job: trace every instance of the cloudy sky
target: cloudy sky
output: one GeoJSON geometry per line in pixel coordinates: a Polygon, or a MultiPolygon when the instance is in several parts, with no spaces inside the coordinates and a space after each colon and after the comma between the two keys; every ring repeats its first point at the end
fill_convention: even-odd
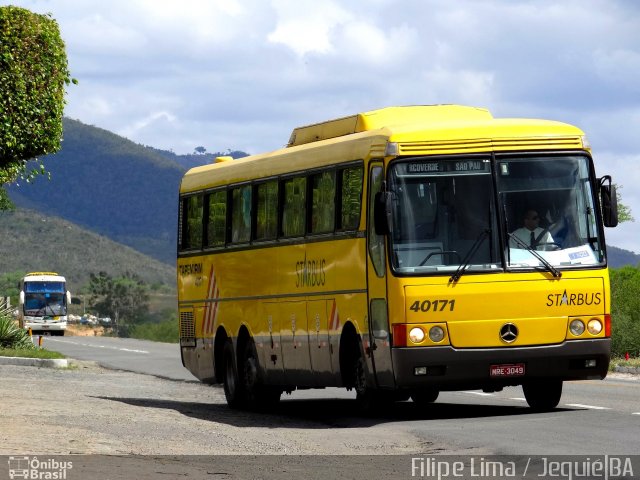
{"type": "Polygon", "coordinates": [[[199,145],[212,152],[230,149],[256,153],[283,147],[295,126],[392,105],[457,103],[490,108],[495,117],[541,117],[573,123],[585,130],[592,144],[598,175],[611,174],[622,189],[623,200],[639,220],[608,230],[608,243],[640,253],[640,59],[640,2],[631,0],[261,0],[0,0],[0,4],[18,5],[39,13],[50,13],[58,22],[67,47],[70,69],[80,85],[69,87],[66,116],[118,133],[138,143],[189,154],[199,145]]]}

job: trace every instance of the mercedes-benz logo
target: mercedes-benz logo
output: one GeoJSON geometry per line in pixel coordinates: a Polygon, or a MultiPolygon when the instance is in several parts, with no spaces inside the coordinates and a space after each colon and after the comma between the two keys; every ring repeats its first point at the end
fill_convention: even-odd
{"type": "Polygon", "coordinates": [[[510,323],[506,323],[501,327],[500,332],[500,338],[506,343],[511,343],[515,341],[518,335],[518,329],[515,324],[510,323]]]}

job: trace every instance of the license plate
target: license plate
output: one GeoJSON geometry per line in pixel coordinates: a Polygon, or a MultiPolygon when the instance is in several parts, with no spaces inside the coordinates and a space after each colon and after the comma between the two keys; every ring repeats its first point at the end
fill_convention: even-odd
{"type": "Polygon", "coordinates": [[[511,364],[491,365],[490,369],[490,373],[491,377],[514,377],[521,376],[525,375],[525,364],[521,363],[516,364],[511,364]]]}

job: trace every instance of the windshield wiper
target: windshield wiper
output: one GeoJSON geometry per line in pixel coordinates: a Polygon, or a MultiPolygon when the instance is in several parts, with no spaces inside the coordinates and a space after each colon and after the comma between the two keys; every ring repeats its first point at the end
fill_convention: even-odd
{"type": "Polygon", "coordinates": [[[507,235],[512,239],[520,246],[528,251],[542,263],[553,276],[555,278],[560,278],[563,274],[551,264],[542,256],[538,252],[515,235],[511,233],[507,232],[507,235]]]}
{"type": "Polygon", "coordinates": [[[464,272],[469,265],[473,257],[483,242],[491,232],[491,230],[487,228],[481,232],[467,253],[462,263],[458,268],[454,274],[449,278],[449,283],[454,283],[458,281],[464,273],[464,272]]]}

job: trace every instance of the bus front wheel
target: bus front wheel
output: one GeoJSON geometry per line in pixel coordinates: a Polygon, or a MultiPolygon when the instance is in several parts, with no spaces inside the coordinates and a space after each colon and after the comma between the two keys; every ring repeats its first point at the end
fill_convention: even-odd
{"type": "Polygon", "coordinates": [[[560,380],[538,380],[525,383],[522,386],[525,398],[530,408],[536,411],[547,411],[555,409],[559,403],[562,393],[563,382],[560,380]]]}
{"type": "Polygon", "coordinates": [[[396,398],[397,392],[392,391],[380,390],[367,386],[366,369],[365,359],[362,355],[358,355],[354,360],[353,369],[353,374],[355,381],[354,388],[356,392],[356,401],[361,411],[367,414],[377,414],[390,406],[396,398]]]}

